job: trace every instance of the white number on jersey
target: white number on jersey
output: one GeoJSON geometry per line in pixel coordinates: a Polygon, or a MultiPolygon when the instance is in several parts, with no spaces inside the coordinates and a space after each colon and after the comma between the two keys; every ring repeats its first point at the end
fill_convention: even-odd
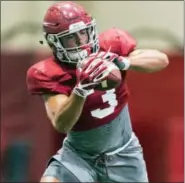
{"type": "Polygon", "coordinates": [[[102,95],[102,99],[103,103],[104,103],[108,102],[109,106],[109,107],[102,109],[99,108],[92,111],[91,110],[91,115],[94,117],[101,119],[113,113],[114,112],[116,105],[117,107],[118,102],[116,98],[115,89],[111,89],[111,90],[106,91],[106,93],[102,95]]]}

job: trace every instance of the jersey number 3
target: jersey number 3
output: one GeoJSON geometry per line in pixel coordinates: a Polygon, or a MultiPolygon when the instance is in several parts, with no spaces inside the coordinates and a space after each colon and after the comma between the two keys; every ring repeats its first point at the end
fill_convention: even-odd
{"type": "Polygon", "coordinates": [[[99,108],[92,111],[91,110],[91,115],[94,117],[101,119],[113,113],[114,112],[116,105],[117,107],[118,102],[116,98],[115,89],[111,89],[111,90],[106,91],[106,93],[102,95],[102,97],[103,103],[104,103],[108,102],[109,106],[107,108],[101,109],[99,108]]]}

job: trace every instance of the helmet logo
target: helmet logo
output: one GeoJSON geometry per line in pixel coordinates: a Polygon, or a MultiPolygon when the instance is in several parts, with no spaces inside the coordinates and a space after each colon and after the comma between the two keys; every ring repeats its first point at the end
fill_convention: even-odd
{"type": "Polygon", "coordinates": [[[82,21],[75,23],[70,25],[69,28],[69,32],[72,33],[73,33],[82,29],[85,29],[87,27],[85,23],[82,21]]]}

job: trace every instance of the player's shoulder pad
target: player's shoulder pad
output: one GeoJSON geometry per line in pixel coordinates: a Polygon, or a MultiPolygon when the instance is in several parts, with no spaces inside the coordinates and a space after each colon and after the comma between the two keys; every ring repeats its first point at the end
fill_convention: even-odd
{"type": "Polygon", "coordinates": [[[51,59],[53,58],[50,58],[43,60],[33,65],[28,69],[26,79],[28,91],[33,94],[37,94],[42,93],[45,91],[54,91],[54,90],[59,82],[61,83],[66,81],[67,80],[71,79],[70,75],[69,75],[58,65],[51,59]]]}
{"type": "Polygon", "coordinates": [[[108,51],[110,47],[111,48],[110,52],[116,53],[121,56],[126,56],[134,50],[137,44],[136,40],[126,31],[122,30],[118,28],[111,28],[99,34],[99,37],[100,49],[104,51],[108,51]]]}

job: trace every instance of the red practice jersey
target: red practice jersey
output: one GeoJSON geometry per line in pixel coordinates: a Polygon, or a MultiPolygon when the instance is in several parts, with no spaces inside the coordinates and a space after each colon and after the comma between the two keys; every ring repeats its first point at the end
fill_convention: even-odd
{"type": "MultiPolygon", "coordinates": [[[[128,100],[128,91],[125,79],[126,75],[126,72],[122,72],[122,82],[118,88],[106,91],[100,91],[96,90],[87,98],[81,115],[78,121],[73,128],[74,131],[80,131],[87,130],[98,127],[107,123],[111,122],[121,111],[127,102],[128,100]]],[[[32,65],[34,66],[30,67],[27,73],[27,86],[30,93],[33,94],[42,95],[50,93],[57,94],[64,94],[68,96],[70,95],[73,89],[76,84],[76,69],[74,66],[70,66],[70,64],[59,63],[55,61],[53,57],[51,57],[32,65]]],[[[125,32],[115,28],[113,28],[99,35],[100,45],[101,50],[106,51],[111,47],[111,52],[117,53],[121,56],[127,56],[134,48],[136,44],[135,40],[125,32]]]]}

